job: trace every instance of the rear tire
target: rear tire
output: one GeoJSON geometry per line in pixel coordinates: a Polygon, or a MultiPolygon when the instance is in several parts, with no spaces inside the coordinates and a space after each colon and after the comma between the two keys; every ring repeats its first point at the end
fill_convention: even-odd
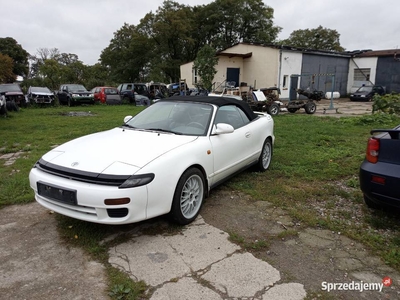
{"type": "Polygon", "coordinates": [[[268,114],[272,115],[270,116],[275,116],[279,114],[280,108],[280,106],[276,103],[272,103],[272,104],[268,106],[267,110],[268,114]]]}
{"type": "Polygon", "coordinates": [[[304,107],[307,114],[314,114],[316,111],[316,104],[313,102],[309,102],[305,104],[305,107],[304,107]]]}
{"type": "Polygon", "coordinates": [[[258,162],[258,169],[262,172],[266,171],[269,167],[272,159],[273,148],[271,139],[269,138],[267,138],[264,142],[258,162]]]}
{"type": "Polygon", "coordinates": [[[173,220],[177,223],[181,225],[185,225],[190,223],[195,220],[199,213],[205,196],[205,181],[203,173],[199,169],[195,168],[190,168],[183,173],[177,184],[172,203],[170,215],[173,220]]]}

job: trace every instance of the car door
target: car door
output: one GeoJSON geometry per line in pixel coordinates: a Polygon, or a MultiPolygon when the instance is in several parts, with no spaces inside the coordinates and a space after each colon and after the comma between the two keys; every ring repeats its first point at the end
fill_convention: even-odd
{"type": "Polygon", "coordinates": [[[60,103],[66,103],[67,101],[67,93],[65,91],[67,88],[67,86],[64,86],[64,85],[60,87],[60,90],[58,94],[58,98],[60,103]]]}
{"type": "Polygon", "coordinates": [[[230,175],[244,168],[254,161],[254,157],[258,143],[254,141],[253,129],[249,119],[241,109],[233,105],[219,107],[214,122],[214,126],[218,126],[218,123],[225,123],[233,126],[234,130],[232,133],[213,135],[210,136],[210,141],[212,146],[212,150],[214,161],[214,170],[212,182],[214,184],[224,179],[230,175]]]}

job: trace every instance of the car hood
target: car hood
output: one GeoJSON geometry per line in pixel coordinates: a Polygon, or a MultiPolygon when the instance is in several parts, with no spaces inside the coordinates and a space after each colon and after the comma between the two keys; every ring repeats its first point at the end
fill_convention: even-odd
{"type": "Polygon", "coordinates": [[[45,96],[54,96],[53,93],[41,92],[31,92],[32,95],[45,96]]]}
{"type": "Polygon", "coordinates": [[[352,94],[360,96],[363,95],[368,95],[372,92],[356,92],[352,94]]]}
{"type": "Polygon", "coordinates": [[[71,93],[75,93],[79,94],[77,93],[82,94],[91,94],[91,92],[90,91],[76,90],[70,90],[71,93]]]}
{"type": "Polygon", "coordinates": [[[76,139],[61,145],[49,152],[45,154],[42,158],[46,161],[56,165],[81,171],[118,175],[129,175],[133,174],[144,166],[165,153],[190,142],[194,141],[197,137],[147,131],[141,131],[129,129],[116,128],[110,130],[89,135],[76,139]]]}
{"type": "Polygon", "coordinates": [[[5,95],[8,96],[19,95],[23,95],[23,93],[21,92],[6,92],[5,95]]]}

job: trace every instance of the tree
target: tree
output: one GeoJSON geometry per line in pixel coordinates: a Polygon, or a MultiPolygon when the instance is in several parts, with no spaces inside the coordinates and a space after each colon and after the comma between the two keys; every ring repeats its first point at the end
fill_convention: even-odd
{"type": "Polygon", "coordinates": [[[105,67],[110,70],[111,79],[116,82],[130,82],[141,81],[145,76],[144,72],[146,69],[152,56],[151,54],[154,47],[147,37],[140,33],[135,26],[125,23],[122,28],[115,32],[109,46],[103,50],[100,56],[101,64],[105,67]]]}
{"type": "Polygon", "coordinates": [[[194,62],[194,68],[196,68],[199,75],[201,79],[201,83],[204,88],[210,91],[212,87],[212,82],[215,75],[217,71],[215,67],[218,63],[218,59],[215,55],[215,49],[208,45],[206,45],[200,49],[194,62]]]}
{"type": "Polygon", "coordinates": [[[103,50],[100,58],[101,64],[109,69],[113,80],[117,81],[156,80],[167,82],[177,82],[180,77],[180,65],[195,60],[197,54],[204,45],[211,45],[217,50],[221,50],[240,42],[259,43],[273,43],[281,29],[273,25],[273,9],[265,5],[262,0],[217,0],[207,5],[196,6],[192,7],[169,0],[165,0],[156,12],[147,13],[137,26],[126,24],[116,32],[109,46],[103,50]]]}
{"type": "Polygon", "coordinates": [[[16,40],[10,37],[0,38],[0,53],[4,55],[11,57],[14,63],[13,70],[13,74],[21,76],[26,77],[28,73],[29,67],[28,61],[29,53],[25,50],[18,44],[16,40]]]}
{"type": "Polygon", "coordinates": [[[60,55],[60,51],[56,48],[50,48],[52,49],[44,48],[41,48],[37,49],[37,53],[34,55],[29,56],[30,65],[28,78],[33,78],[37,76],[39,71],[40,66],[44,63],[45,60],[50,59],[57,59],[60,55]]]}
{"type": "Polygon", "coordinates": [[[119,84],[116,84],[110,79],[109,70],[108,68],[104,66],[99,63],[94,64],[96,65],[91,66],[87,66],[88,79],[85,82],[85,87],[89,89],[91,89],[97,86],[116,86],[119,84]]]}
{"type": "Polygon", "coordinates": [[[0,53],[0,83],[11,83],[15,81],[16,77],[13,71],[14,62],[13,62],[12,58],[7,55],[4,55],[0,53]]]}
{"type": "Polygon", "coordinates": [[[336,51],[340,52],[345,50],[340,44],[340,34],[335,30],[324,28],[320,25],[320,26],[314,29],[296,30],[291,33],[288,39],[281,41],[280,44],[296,47],[303,48],[321,50],[336,51]]]}
{"type": "Polygon", "coordinates": [[[204,22],[213,27],[211,41],[217,50],[222,50],[240,42],[257,43],[269,44],[275,41],[281,28],[273,25],[273,17],[274,9],[265,5],[262,0],[216,0],[206,7],[209,16],[204,22]]]}
{"type": "Polygon", "coordinates": [[[43,78],[46,84],[44,85],[54,90],[58,89],[62,81],[62,75],[63,77],[61,65],[54,59],[47,59],[45,60],[44,60],[42,65],[40,66],[38,74],[43,78]]]}
{"type": "Polygon", "coordinates": [[[191,7],[171,1],[164,1],[162,7],[159,7],[155,14],[151,12],[143,18],[138,26],[138,30],[142,35],[147,37],[154,45],[151,61],[151,68],[160,71],[165,74],[165,80],[175,82],[179,80],[180,76],[180,70],[179,66],[183,63],[194,60],[198,47],[198,41],[193,38],[193,34],[198,27],[193,18],[194,15],[191,7]]]}

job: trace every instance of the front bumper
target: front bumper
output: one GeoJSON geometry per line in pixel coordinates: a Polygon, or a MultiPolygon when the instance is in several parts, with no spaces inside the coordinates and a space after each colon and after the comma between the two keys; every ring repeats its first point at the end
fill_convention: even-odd
{"type": "Polygon", "coordinates": [[[76,97],[72,97],[72,100],[76,103],[86,103],[93,104],[94,102],[94,97],[86,96],[74,96],[76,97]]]}
{"type": "Polygon", "coordinates": [[[371,100],[371,96],[365,95],[350,95],[350,100],[353,101],[369,101],[371,100]]]}
{"type": "Polygon", "coordinates": [[[31,102],[38,104],[53,104],[54,98],[52,97],[41,96],[39,97],[34,97],[30,98],[30,102],[33,103],[31,102]]]}
{"type": "Polygon", "coordinates": [[[115,186],[108,186],[76,181],[46,173],[34,167],[29,174],[30,187],[34,190],[36,201],[43,206],[57,213],[77,219],[96,223],[107,224],[126,224],[141,221],[146,219],[147,196],[148,194],[147,187],[143,186],[126,189],[120,189],[115,186]],[[38,194],[38,182],[55,186],[62,187],[62,189],[72,190],[76,191],[76,195],[77,205],[70,205],[38,194]],[[130,203],[121,205],[105,205],[105,199],[126,198],[130,198],[130,203]]]}

